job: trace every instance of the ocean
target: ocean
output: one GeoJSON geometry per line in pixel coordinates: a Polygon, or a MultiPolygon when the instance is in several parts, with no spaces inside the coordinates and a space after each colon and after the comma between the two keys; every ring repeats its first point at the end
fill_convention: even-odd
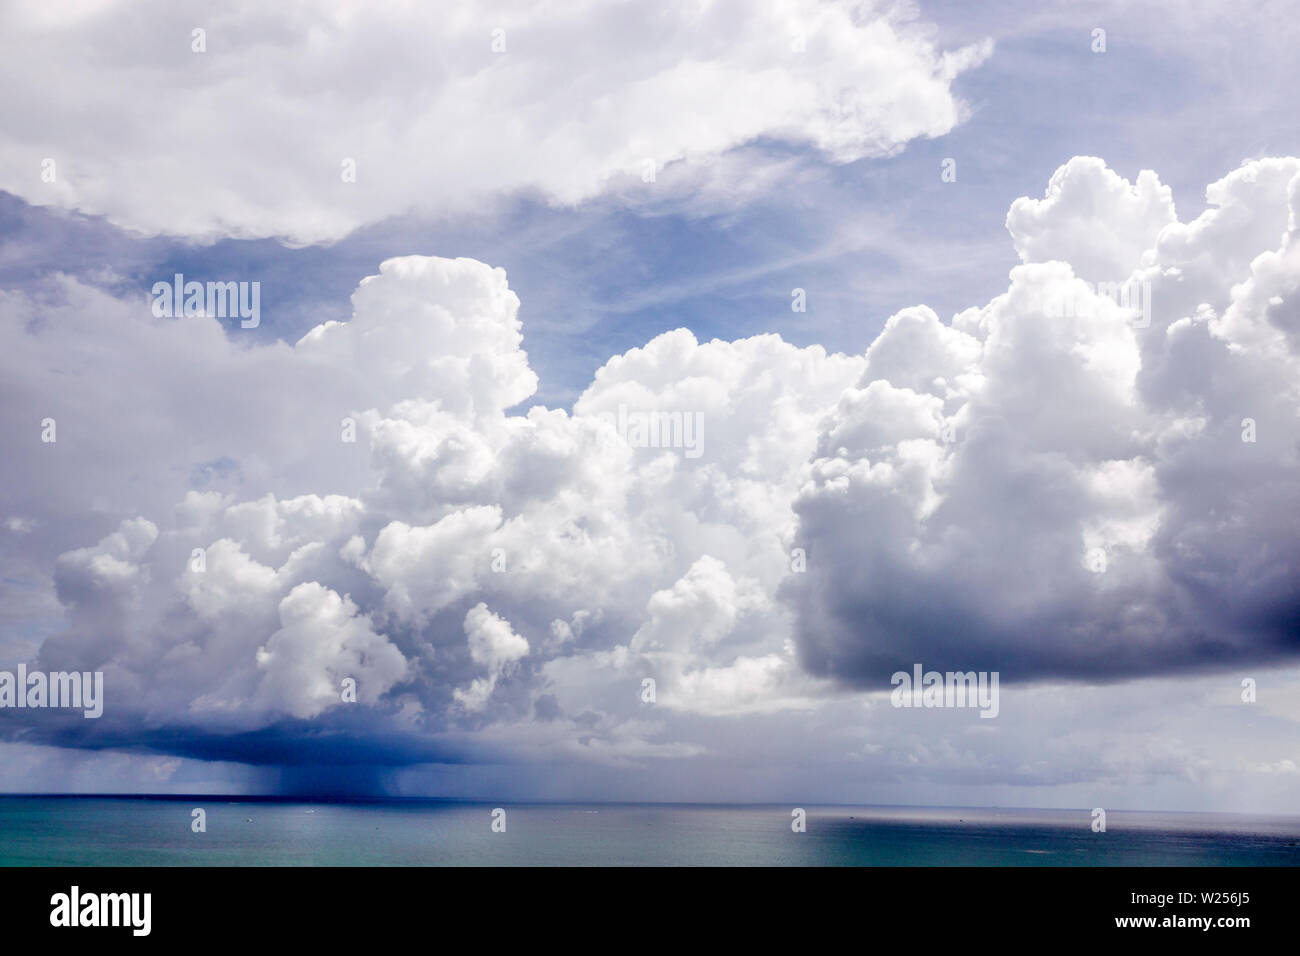
{"type": "Polygon", "coordinates": [[[0,796],[0,865],[11,866],[669,866],[1300,866],[1300,818],[1224,814],[1110,811],[1104,833],[1093,832],[1091,810],[806,806],[806,831],[794,833],[789,805],[504,804],[504,832],[493,832],[495,805],[427,800],[320,802],[218,797],[64,797],[0,796]],[[206,832],[193,832],[195,808],[204,810],[206,832]]]}

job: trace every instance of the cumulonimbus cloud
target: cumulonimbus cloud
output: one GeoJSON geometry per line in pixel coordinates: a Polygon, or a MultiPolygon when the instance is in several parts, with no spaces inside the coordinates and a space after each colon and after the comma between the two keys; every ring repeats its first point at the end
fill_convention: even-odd
{"type": "Polygon", "coordinates": [[[862,356],[795,347],[772,335],[707,343],[680,329],[607,361],[571,410],[512,410],[535,390],[505,272],[468,259],[390,259],[355,292],[353,319],[316,328],[296,344],[237,346],[215,318],[156,319],[144,301],[120,301],[66,280],[39,302],[17,293],[0,300],[7,403],[6,510],[56,544],[98,522],[103,534],[62,547],[48,565],[64,619],[36,657],[44,668],[104,669],[112,708],[83,738],[183,728],[206,756],[240,758],[247,735],[328,720],[383,742],[384,759],[431,759],[415,742],[443,735],[559,747],[608,762],[697,753],[642,711],[644,681],[653,680],[661,713],[736,714],[809,707],[846,686],[880,690],[900,667],[1001,671],[1005,680],[1110,679],[1284,659],[1298,652],[1297,414],[1300,409],[1300,255],[1296,244],[1300,159],[1254,160],[1208,188],[1209,210],[1184,224],[1152,173],[1131,185],[1097,160],[1076,157],[1058,171],[1044,200],[1016,202],[1007,221],[1021,258],[1005,293],[944,323],[923,305],[898,312],[862,356]],[[627,437],[630,414],[700,422],[698,456],[627,437]],[[148,422],[113,412],[124,381],[141,407],[167,410],[148,422]],[[32,428],[49,408],[60,441],[42,446],[32,428]],[[358,683],[355,704],[333,693],[346,677],[358,683]]]}

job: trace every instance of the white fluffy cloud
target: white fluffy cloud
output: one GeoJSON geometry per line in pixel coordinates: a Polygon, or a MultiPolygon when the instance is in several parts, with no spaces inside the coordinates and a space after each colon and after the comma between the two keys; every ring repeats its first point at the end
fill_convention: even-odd
{"type": "Polygon", "coordinates": [[[513,3],[456,2],[433,6],[400,2],[270,5],[245,2],[226,7],[158,1],[84,3],[53,17],[38,3],[8,5],[0,16],[0,81],[24,92],[22,108],[10,111],[0,155],[0,187],[35,204],[52,204],[100,215],[131,229],[208,238],[277,236],[298,242],[324,242],[403,211],[466,212],[505,192],[534,191],[557,203],[575,203],[596,195],[621,176],[640,183],[643,174],[675,161],[708,158],[762,137],[813,146],[835,162],[893,154],[912,139],[945,134],[964,117],[951,81],[989,55],[988,43],[947,51],[936,49],[925,28],[890,8],[810,0],[674,4],[651,10],[640,4],[582,2],[528,9],[513,3]],[[206,52],[193,52],[195,29],[203,29],[206,52]],[[346,161],[355,162],[355,182],[343,181],[346,161]]]}
{"type": "Polygon", "coordinates": [[[1053,174],[1043,199],[1019,198],[1011,206],[1005,223],[1024,262],[1069,261],[1076,276],[1093,281],[1116,281],[1126,278],[1139,263],[1143,253],[1152,248],[1161,230],[1177,220],[1171,192],[1152,170],[1143,170],[1132,184],[1107,167],[1104,161],[1095,157],[1076,157],[1053,174]]]}
{"type": "Polygon", "coordinates": [[[529,653],[528,640],[514,633],[507,621],[490,611],[481,601],[466,614],[464,628],[472,661],[488,670],[487,678],[475,678],[467,690],[457,689],[454,693],[455,699],[468,710],[475,711],[482,710],[495,687],[498,679],[511,665],[529,653]]]}
{"type": "Polygon", "coordinates": [[[1132,186],[1092,158],[1078,157],[1056,172],[1044,201],[1017,200],[1007,221],[1025,263],[1012,271],[1009,292],[943,326],[930,313],[896,315],[868,352],[868,370],[825,426],[817,458],[797,501],[798,539],[815,558],[806,577],[791,579],[787,593],[799,609],[803,660],[812,671],[872,687],[915,660],[943,669],[1000,669],[1006,678],[1127,676],[1241,660],[1277,659],[1294,653],[1297,615],[1293,573],[1300,549],[1293,504],[1300,477],[1295,441],[1300,357],[1288,324],[1295,292],[1296,196],[1300,163],[1292,159],[1251,162],[1207,190],[1213,207],[1188,225],[1172,220],[1172,202],[1151,172],[1132,186]],[[1080,280],[1063,255],[1077,256],[1096,281],[1131,282],[1132,308],[1080,280]],[[902,353],[901,336],[914,366],[940,373],[930,382],[891,361],[877,371],[875,356],[902,353]]]}
{"type": "Polygon", "coordinates": [[[559,753],[607,764],[703,752],[693,739],[673,739],[677,720],[811,711],[848,685],[880,691],[897,668],[999,669],[1007,680],[1118,678],[1288,659],[1296,634],[1298,339],[1296,234],[1300,160],[1257,160],[1209,187],[1210,210],[1181,224],[1153,173],[1133,184],[1081,157],[1059,170],[1041,203],[1018,202],[1008,220],[1022,257],[1005,294],[946,323],[923,305],[897,313],[862,356],[795,347],[773,335],[707,343],[680,329],[607,361],[571,411],[514,408],[535,390],[505,274],[473,260],[409,257],[388,261],[356,291],[352,320],[320,326],[294,345],[237,346],[215,319],[157,320],[144,302],[114,300],[66,280],[41,301],[13,293],[2,299],[6,439],[4,513],[47,533],[23,536],[34,575],[50,574],[65,616],[39,653],[42,664],[106,669],[110,707],[102,732],[196,726],[214,738],[291,721],[356,720],[354,734],[464,740],[499,751],[559,753]],[[701,455],[624,441],[619,415],[699,415],[701,455]],[[1150,324],[1088,283],[1131,278],[1150,287],[1150,324]],[[58,418],[59,442],[38,441],[43,415],[58,418]],[[356,677],[360,703],[343,704],[337,683],[356,677]],[[119,414],[122,383],[142,416],[119,414]],[[646,677],[659,687],[653,710],[640,697],[646,677]],[[343,440],[342,419],[356,421],[357,442],[343,440]]]}
{"type": "Polygon", "coordinates": [[[405,660],[391,643],[373,631],[369,621],[358,615],[356,605],[314,581],[296,585],[279,604],[280,627],[256,654],[257,667],[265,673],[255,695],[255,702],[264,702],[296,717],[311,718],[342,698],[341,688],[348,679],[355,683],[357,702],[373,704],[408,674],[405,660]]]}

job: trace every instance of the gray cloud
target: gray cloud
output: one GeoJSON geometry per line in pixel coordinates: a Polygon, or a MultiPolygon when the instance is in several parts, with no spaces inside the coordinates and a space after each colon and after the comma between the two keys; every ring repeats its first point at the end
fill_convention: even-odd
{"type": "MultiPolygon", "coordinates": [[[[704,343],[680,329],[608,360],[570,412],[525,406],[538,383],[523,351],[517,300],[500,271],[469,259],[390,259],[355,292],[351,320],[323,324],[293,345],[248,341],[215,319],[157,320],[142,297],[115,298],[67,277],[2,299],[4,382],[6,561],[44,591],[48,635],[32,658],[44,668],[104,669],[110,702],[101,722],[35,712],[4,718],[9,741],[274,767],[354,766],[361,791],[455,781],[458,766],[495,762],[524,766],[535,780],[578,765],[612,795],[662,761],[694,761],[699,787],[759,747],[742,728],[760,728],[790,769],[752,784],[772,794],[802,766],[823,767],[850,748],[866,776],[1045,787],[1054,775],[1019,759],[1015,745],[952,722],[927,730],[888,710],[857,740],[851,721],[881,712],[870,692],[863,710],[843,688],[882,692],[895,669],[1000,670],[1006,682],[1129,679],[1201,668],[1255,668],[1294,659],[1296,354],[1288,318],[1299,274],[1291,241],[1297,160],[1259,160],[1211,187],[1212,209],[1187,224],[1141,213],[1159,183],[1135,190],[1095,161],[1075,160],[1058,177],[1059,201],[1037,207],[1007,293],[944,324],[924,306],[900,311],[861,357],[792,346],[774,335],[704,343]],[[702,416],[701,457],[624,440],[618,410],[702,416]],[[1146,328],[1060,261],[1079,251],[1100,281],[1150,282],[1152,323],[1146,328]],[[44,416],[58,419],[58,443],[39,441],[44,416]],[[1255,419],[1257,441],[1242,443],[1242,417],[1255,419]],[[346,677],[358,681],[355,705],[338,693],[346,677]],[[1098,229],[1080,226],[1078,209],[1094,208],[1098,229]],[[1108,229],[1118,234],[1111,255],[1096,246],[1108,229]],[[343,418],[355,420],[357,442],[344,441],[343,418]]],[[[1076,777],[1208,779],[1203,751],[1134,740],[1124,759],[1095,753],[1076,777]]],[[[1290,755],[1259,750],[1252,767],[1284,767],[1290,755]]]]}

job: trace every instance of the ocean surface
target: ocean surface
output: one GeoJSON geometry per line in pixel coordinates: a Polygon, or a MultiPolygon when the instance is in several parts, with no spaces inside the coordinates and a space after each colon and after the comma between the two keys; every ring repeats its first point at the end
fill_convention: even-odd
{"type": "Polygon", "coordinates": [[[505,832],[492,832],[494,805],[438,801],[302,802],[240,798],[108,798],[0,796],[0,865],[133,866],[207,865],[450,866],[482,865],[899,866],[1300,865],[1300,817],[1110,811],[1105,834],[1092,832],[1090,810],[1055,810],[806,806],[806,833],[792,832],[790,805],[505,804],[505,832]],[[206,812],[206,833],[191,831],[195,807],[206,812]]]}

